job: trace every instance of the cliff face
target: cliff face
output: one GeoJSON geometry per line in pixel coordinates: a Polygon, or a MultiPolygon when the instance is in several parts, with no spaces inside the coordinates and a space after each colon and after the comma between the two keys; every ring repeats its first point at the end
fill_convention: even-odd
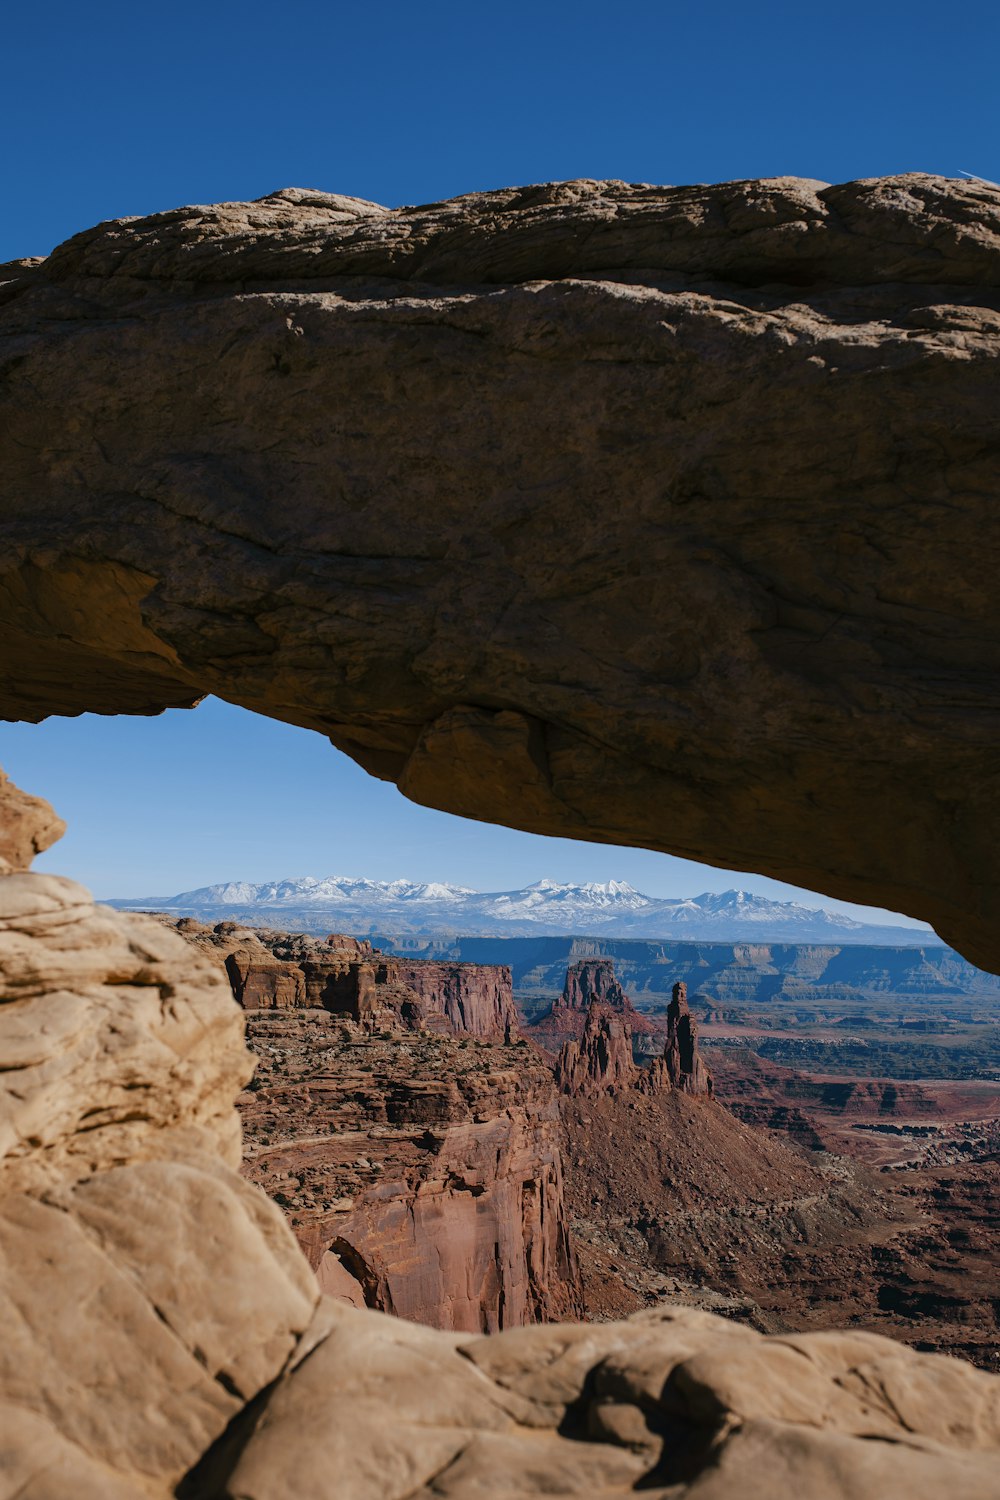
{"type": "Polygon", "coordinates": [[[413,990],[423,1001],[427,1014],[442,1014],[455,1032],[482,1038],[516,1037],[520,1029],[513,996],[510,969],[504,966],[397,959],[382,960],[385,972],[394,974],[397,982],[413,990]]]}
{"type": "Polygon", "coordinates": [[[370,943],[335,933],[322,940],[306,934],[288,934],[266,929],[250,929],[223,922],[213,928],[189,918],[162,919],[202,950],[223,960],[235,998],[246,1009],[318,1008],[364,1024],[384,1024],[497,1039],[516,1037],[518,1025],[509,969],[502,966],[398,959],[377,952],[370,943]]]}
{"type": "Polygon", "coordinates": [[[613,960],[609,958],[588,958],[577,961],[568,967],[561,999],[554,1007],[586,1012],[593,1001],[615,1011],[631,1013],[633,1009],[631,1001],[617,980],[613,960]]]}
{"type": "Polygon", "coordinates": [[[423,1034],[374,1035],[324,1014],[299,1015],[259,1012],[248,1017],[249,1035],[261,1058],[253,1089],[240,1100],[247,1142],[246,1174],[283,1204],[324,1290],[347,1300],[441,1328],[485,1332],[578,1313],[579,1295],[566,1218],[556,1096],[548,1070],[524,1047],[423,1034]]]}
{"type": "Polygon", "coordinates": [[[554,1071],[554,1082],[561,1093],[577,1096],[606,1091],[626,1090],[635,1086],[640,1072],[633,1060],[631,1030],[625,1018],[593,999],[589,1005],[585,1027],[580,1042],[572,1039],[565,1042],[558,1056],[554,1071]]]}
{"type": "Polygon", "coordinates": [[[526,1048],[512,1046],[518,1026],[507,968],[391,959],[348,937],[315,938],[220,924],[213,929],[186,918],[175,924],[199,949],[223,961],[236,998],[248,1013],[248,1033],[261,1058],[253,1085],[241,1102],[248,1147],[246,1173],[287,1209],[324,1292],[435,1327],[487,1331],[575,1314],[580,1300],[565,1215],[556,1098],[548,1071],[526,1048]]]}
{"type": "Polygon", "coordinates": [[[954,1005],[961,997],[995,995],[1000,988],[1000,976],[979,970],[946,946],[910,947],[815,944],[645,940],[634,938],[485,938],[456,939],[448,944],[447,956],[480,963],[498,963],[510,966],[516,991],[535,996],[555,994],[562,988],[567,967],[587,954],[612,959],[620,983],[640,1004],[669,1002],[673,982],[684,980],[692,997],[728,1006],[788,999],[862,1001],[868,995],[932,998],[954,1005]]]}

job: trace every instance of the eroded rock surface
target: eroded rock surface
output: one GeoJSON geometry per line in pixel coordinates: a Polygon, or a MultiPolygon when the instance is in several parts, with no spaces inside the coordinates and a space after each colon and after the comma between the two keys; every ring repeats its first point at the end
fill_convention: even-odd
{"type": "MultiPolygon", "coordinates": [[[[240,1130],[233,1100],[252,1072],[239,1014],[221,972],[154,920],[100,908],[72,881],[23,871],[0,876],[0,1324],[0,1494],[33,1500],[166,1495],[252,1398],[281,1372],[311,1319],[317,1300],[315,1284],[279,1211],[239,1176],[240,1130]]],[[[45,828],[58,823],[50,809],[36,809],[45,828]]]]}
{"type": "Polygon", "coordinates": [[[550,1071],[527,1046],[420,1032],[369,1031],[321,1011],[256,1011],[247,1014],[248,1036],[260,1059],[257,1075],[240,1102],[247,1144],[244,1173],[282,1204],[323,1289],[348,1300],[440,1328],[484,1332],[578,1315],[582,1307],[565,1206],[559,1109],[550,1071]]]}
{"type": "Polygon", "coordinates": [[[534,1043],[554,1056],[568,1043],[577,1043],[582,1047],[594,1008],[619,1017],[627,1028],[630,1046],[633,1037],[641,1038],[643,1046],[650,1051],[658,1050],[660,1033],[666,1028],[638,1011],[617,978],[614,960],[607,958],[585,958],[567,966],[562,993],[541,1016],[531,1022],[525,1031],[534,1043]]]}
{"type": "Polygon", "coordinates": [[[34,857],[55,843],[65,830],[65,823],[43,799],[26,794],[12,783],[0,768],[0,874],[28,869],[34,857]]]}
{"type": "Polygon", "coordinates": [[[4,413],[1,457],[3,713],[26,718],[86,710],[149,712],[210,692],[319,731],[417,801],[550,834],[645,845],[921,916],[977,964],[998,967],[998,547],[994,523],[1000,430],[995,371],[1000,312],[1000,194],[990,186],[915,175],[834,186],[794,179],[676,188],[583,181],[472,195],[444,204],[393,210],[327,193],[290,190],[253,203],[189,208],[89,229],[40,262],[6,267],[0,325],[4,413]]]}
{"type": "Polygon", "coordinates": [[[564,1043],[555,1064],[554,1081],[559,1091],[574,1097],[609,1090],[628,1089],[636,1084],[640,1071],[633,1059],[631,1030],[624,1016],[592,999],[589,1005],[586,1022],[580,1041],[570,1039],[564,1043]]]}
{"type": "Polygon", "coordinates": [[[223,962],[235,997],[243,1009],[321,1009],[369,1026],[382,1025],[431,1030],[495,1040],[510,1039],[520,1030],[509,968],[504,966],[395,958],[349,936],[334,933],[324,939],[224,922],[211,927],[190,918],[158,917],[163,924],[178,931],[204,953],[223,962]]]}
{"type": "Polygon", "coordinates": [[[283,1500],[290,1494],[341,1500],[430,1500],[435,1497],[517,1500],[533,1495],[603,1497],[641,1493],[655,1500],[761,1500],[808,1495],[811,1500],[936,1500],[951,1487],[966,1500],[993,1500],[1000,1429],[999,1382],[956,1361],[929,1358],[868,1334],[767,1337],[690,1308],[645,1314],[624,1323],[519,1329],[487,1339],[440,1333],[327,1303],[314,1350],[281,1379],[237,1458],[220,1465],[218,1493],[230,1500],[283,1500]]]}

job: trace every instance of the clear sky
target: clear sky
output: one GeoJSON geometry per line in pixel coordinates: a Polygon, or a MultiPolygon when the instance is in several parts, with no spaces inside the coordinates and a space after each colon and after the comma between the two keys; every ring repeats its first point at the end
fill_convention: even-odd
{"type": "MultiPolygon", "coordinates": [[[[834,181],[913,170],[1000,178],[997,97],[1000,7],[958,0],[946,7],[913,0],[844,0],[835,7],[784,3],[565,3],[359,5],[176,0],[168,9],[100,0],[93,6],[56,3],[10,7],[3,24],[1,260],[38,253],[104,218],[153,212],[185,203],[250,198],[290,185],[322,188],[398,206],[506,184],[586,176],[672,183],[792,174],[834,181]]],[[[316,737],[212,702],[191,714],[172,713],[155,720],[51,720],[41,726],[0,726],[0,760],[23,785],[48,795],[71,822],[71,833],[40,865],[80,877],[100,895],[159,894],[226,878],[341,873],[443,879],[495,890],[539,878],[626,879],[653,894],[689,894],[734,883],[734,877],[649,853],[534,838],[414,808],[389,786],[373,781],[316,737]]],[[[790,888],[744,876],[746,888],[780,894],[790,888]]]]}

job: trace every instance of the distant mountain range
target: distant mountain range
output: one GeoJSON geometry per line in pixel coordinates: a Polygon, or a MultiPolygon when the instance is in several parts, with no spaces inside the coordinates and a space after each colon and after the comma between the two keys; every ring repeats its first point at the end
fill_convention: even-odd
{"type": "Polygon", "coordinates": [[[123,910],[159,910],[214,923],[225,920],[311,932],[341,931],[358,936],[375,933],[404,937],[577,935],[694,940],[925,946],[941,941],[927,928],[864,924],[845,914],[767,899],[738,889],[681,899],[646,896],[626,882],[563,884],[545,879],[519,890],[486,893],[450,884],[330,877],[320,880],[308,877],[267,883],[229,882],[168,896],[111,900],[108,904],[123,910]]]}

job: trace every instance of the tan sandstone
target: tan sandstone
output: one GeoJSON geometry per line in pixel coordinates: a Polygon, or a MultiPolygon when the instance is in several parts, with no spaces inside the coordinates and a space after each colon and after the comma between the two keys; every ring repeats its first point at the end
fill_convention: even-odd
{"type": "Polygon", "coordinates": [[[5,644],[0,712],[33,720],[49,713],[154,711],[211,693],[318,731],[419,802],[544,833],[643,845],[924,917],[973,962],[1000,968],[1000,782],[994,766],[1000,661],[996,352],[1000,318],[1000,192],[988,185],[915,174],[832,186],[790,178],[680,188],[582,180],[474,194],[442,204],[393,210],[323,192],[288,190],[255,202],[190,207],[87,229],[42,261],[0,269],[0,363],[5,372],[0,447],[0,628],[5,644]]]}

